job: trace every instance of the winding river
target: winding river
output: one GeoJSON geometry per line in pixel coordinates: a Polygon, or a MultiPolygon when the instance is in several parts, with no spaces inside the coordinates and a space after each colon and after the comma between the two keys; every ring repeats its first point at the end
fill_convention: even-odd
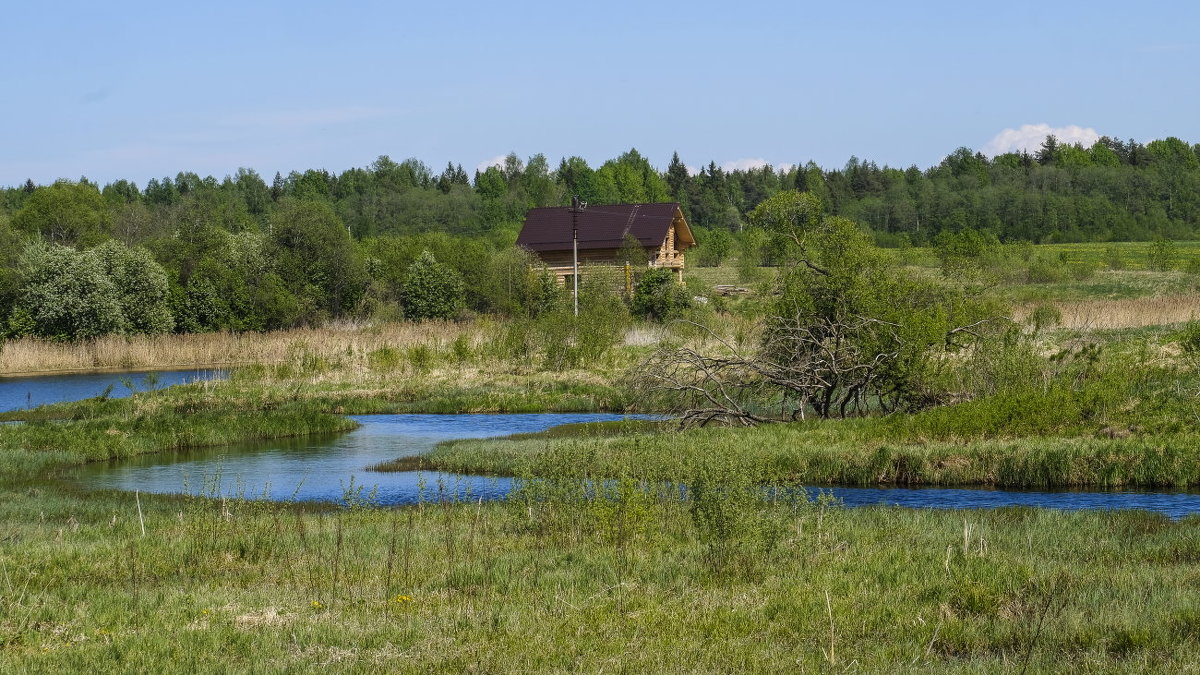
{"type": "MultiPolygon", "coordinates": [[[[355,415],[361,426],[352,432],[331,436],[248,443],[222,447],[152,455],[80,467],[76,478],[86,488],[307,501],[343,502],[346,498],[372,504],[395,505],[448,498],[466,500],[502,498],[511,487],[511,479],[426,471],[385,473],[369,471],[368,467],[387,460],[427,453],[441,440],[490,437],[543,430],[560,424],[621,419],[620,415],[601,414],[415,415],[355,415]]],[[[1110,491],[1106,492],[996,490],[980,488],[834,488],[830,491],[847,506],[890,505],[918,508],[964,509],[1015,506],[1066,509],[1138,509],[1161,513],[1177,518],[1200,512],[1200,494],[1185,492],[1110,491]]],[[[39,404],[99,395],[111,384],[110,396],[129,395],[131,390],[147,389],[146,374],[110,373],[0,379],[0,410],[11,410],[39,404]]],[[[156,387],[224,376],[221,371],[193,371],[158,374],[156,387]]]]}

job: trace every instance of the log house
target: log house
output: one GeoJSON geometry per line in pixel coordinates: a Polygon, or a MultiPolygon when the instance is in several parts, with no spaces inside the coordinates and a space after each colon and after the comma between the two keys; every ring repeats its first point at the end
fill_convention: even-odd
{"type": "MultiPolygon", "coordinates": [[[[685,251],[696,244],[691,230],[684,218],[678,203],[650,203],[646,204],[609,204],[589,205],[577,214],[579,265],[623,267],[626,263],[622,249],[634,239],[645,252],[649,267],[672,269],[681,283],[685,261],[685,251]]],[[[569,207],[547,207],[530,209],[516,244],[534,253],[556,276],[561,284],[572,276],[572,213],[569,207]]]]}

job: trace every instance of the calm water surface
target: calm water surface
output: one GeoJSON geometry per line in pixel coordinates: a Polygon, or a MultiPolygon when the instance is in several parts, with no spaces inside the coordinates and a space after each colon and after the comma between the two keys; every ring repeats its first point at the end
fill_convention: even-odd
{"type": "MultiPolygon", "coordinates": [[[[429,472],[374,473],[365,469],[379,462],[428,452],[439,440],[486,437],[543,430],[560,424],[621,419],[617,414],[536,414],[532,415],[370,415],[353,417],[362,425],[357,431],[331,437],[247,444],[175,454],[162,454],[82,467],[78,478],[89,488],[152,492],[256,497],[277,500],[343,501],[349,491],[361,490],[360,497],[375,489],[375,503],[391,505],[438,499],[440,495],[468,500],[501,498],[511,487],[511,479],[429,472]]],[[[1152,492],[1067,492],[931,488],[839,488],[826,489],[848,506],[891,505],[918,508],[988,508],[1019,506],[1067,509],[1139,509],[1158,512],[1177,518],[1200,511],[1200,494],[1152,492]]]]}
{"type": "Polygon", "coordinates": [[[0,377],[0,412],[24,409],[54,403],[79,400],[99,396],[111,385],[110,398],[121,398],[129,396],[132,390],[121,380],[127,380],[137,392],[152,388],[146,379],[152,374],[157,378],[156,388],[204,380],[222,379],[227,375],[227,371],[216,369],[182,370],[182,371],[99,373],[74,374],[22,377],[0,377]]]}
{"type": "Polygon", "coordinates": [[[511,479],[432,472],[370,472],[366,468],[384,461],[426,453],[442,440],[487,437],[539,431],[562,424],[623,419],[623,415],[601,414],[411,415],[352,415],[362,426],[354,431],[332,437],[315,437],[243,444],[176,454],[159,454],[84,467],[80,477],[89,488],[139,490],[146,492],[261,497],[275,500],[342,501],[350,490],[362,489],[360,496],[366,497],[374,490],[375,503],[390,505],[437,499],[442,495],[461,499],[496,499],[511,489],[511,479]]]}

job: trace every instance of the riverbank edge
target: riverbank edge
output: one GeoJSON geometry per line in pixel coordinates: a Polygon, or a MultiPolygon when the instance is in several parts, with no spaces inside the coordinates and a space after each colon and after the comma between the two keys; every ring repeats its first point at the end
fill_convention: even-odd
{"type": "Polygon", "coordinates": [[[154,373],[168,373],[194,371],[226,371],[241,366],[253,365],[253,362],[230,361],[195,364],[170,364],[161,366],[129,368],[121,367],[78,368],[72,369],[56,369],[36,371],[0,372],[0,380],[11,379],[24,379],[36,377],[51,377],[61,375],[134,375],[154,373]]]}
{"type": "Polygon", "coordinates": [[[1088,435],[908,442],[883,438],[839,438],[809,425],[774,425],[755,429],[724,429],[705,432],[638,428],[608,433],[593,428],[483,439],[458,439],[440,442],[429,454],[381,463],[370,468],[376,471],[443,471],[473,475],[539,478],[562,476],[629,476],[644,480],[681,481],[713,464],[723,464],[763,485],[821,487],[934,487],[957,488],[1145,490],[1193,490],[1200,486],[1200,436],[1179,433],[1118,438],[1088,435]]]}
{"type": "MultiPolygon", "coordinates": [[[[1025,489],[1189,489],[1200,486],[1200,437],[1194,434],[1138,435],[1106,438],[1088,434],[937,440],[897,437],[891,419],[879,418],[766,425],[751,429],[680,429],[653,421],[572,424],[537,433],[485,439],[463,439],[440,443],[429,454],[375,464],[369,471],[443,471],[476,475],[529,477],[568,476],[623,476],[682,482],[708,459],[719,459],[764,485],[840,487],[975,487],[1025,489]]],[[[559,383],[551,390],[508,387],[437,387],[416,393],[396,391],[390,398],[338,390],[284,391],[280,384],[223,382],[219,386],[183,385],[123,399],[92,399],[0,414],[1,420],[64,421],[82,434],[57,434],[59,459],[41,464],[45,470],[96,461],[249,441],[351,431],[356,425],[348,416],[378,414],[631,413],[617,388],[578,383],[559,383]],[[81,440],[97,446],[87,453],[70,452],[81,440]]],[[[58,425],[33,425],[29,433],[58,425]]]]}
{"type": "Polygon", "coordinates": [[[121,398],[98,397],[0,413],[0,421],[26,423],[0,426],[0,457],[8,467],[0,467],[0,483],[28,468],[23,477],[49,477],[73,466],[165,452],[228,445],[243,442],[350,432],[360,425],[351,416],[381,414],[627,413],[623,394],[615,387],[582,382],[553,383],[543,388],[434,386],[411,390],[398,387],[385,396],[318,386],[300,388],[273,382],[219,380],[215,382],[183,384],[121,398]]]}

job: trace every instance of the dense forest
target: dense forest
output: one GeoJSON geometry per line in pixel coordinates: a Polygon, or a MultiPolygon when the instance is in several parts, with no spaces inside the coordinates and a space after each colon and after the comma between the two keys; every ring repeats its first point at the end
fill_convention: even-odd
{"type": "Polygon", "coordinates": [[[567,204],[573,194],[590,203],[679,201],[702,246],[693,259],[700,264],[718,264],[755,230],[746,215],[779,191],[796,190],[815,194],[828,212],[855,220],[883,246],[922,245],[944,231],[980,230],[1005,241],[1053,242],[1182,239],[1200,236],[1200,149],[1173,137],[1144,144],[1102,138],[1090,147],[1064,144],[1049,136],[1037,152],[988,156],[960,147],[935,167],[897,169],[852,157],[843,168],[828,170],[814,164],[725,171],[713,162],[692,174],[675,155],[664,173],[634,149],[595,168],[579,157],[563,158],[555,168],[542,154],[523,161],[516,155],[472,175],[451,162],[440,173],[414,158],[397,163],[384,155],[367,167],[336,173],[312,169],[266,179],[248,168],[220,179],[184,172],[138,185],[125,179],[100,186],[86,179],[0,188],[0,327],[8,337],[84,338],[107,333],[274,329],[344,318],[451,317],[466,312],[525,314],[544,304],[545,284],[529,274],[529,259],[512,246],[527,208],[567,204]],[[417,297],[418,289],[434,289],[446,297],[417,297]]]}

